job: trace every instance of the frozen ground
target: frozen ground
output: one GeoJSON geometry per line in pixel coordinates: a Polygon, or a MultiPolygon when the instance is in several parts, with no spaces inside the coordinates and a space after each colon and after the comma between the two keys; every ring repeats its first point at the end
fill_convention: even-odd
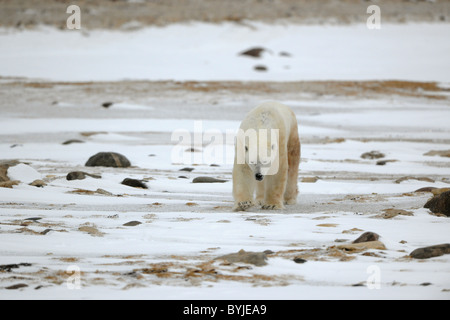
{"type": "MultiPolygon", "coordinates": [[[[25,51],[15,57],[11,48],[1,47],[1,78],[0,156],[2,160],[16,159],[26,164],[13,167],[7,172],[21,183],[11,188],[0,188],[0,265],[25,263],[8,271],[0,272],[0,299],[136,298],[141,299],[408,299],[450,299],[450,255],[423,260],[412,260],[408,254],[416,248],[448,242],[449,218],[430,214],[423,206],[431,194],[413,191],[423,187],[449,187],[450,158],[425,155],[429,150],[448,150],[450,141],[449,117],[448,62],[444,61],[448,43],[441,38],[433,42],[440,54],[411,52],[411,60],[387,57],[387,62],[377,62],[384,76],[369,76],[361,69],[354,80],[399,78],[404,81],[308,81],[286,82],[281,80],[302,80],[302,75],[284,78],[275,72],[274,82],[267,81],[273,68],[269,55],[257,60],[237,56],[237,51],[255,45],[248,40],[230,47],[225,62],[233,65],[246,64],[244,72],[237,71],[234,81],[210,81],[229,79],[228,70],[222,66],[217,74],[204,66],[181,68],[179,80],[192,79],[193,69],[209,70],[192,81],[166,81],[70,82],[74,80],[118,80],[114,73],[106,74],[108,63],[96,79],[66,76],[65,65],[56,66],[48,54],[48,41],[34,45],[37,61],[47,61],[48,78],[40,67],[21,74],[6,70],[20,70],[19,60],[31,56],[25,51]],[[284,211],[265,211],[255,208],[246,212],[232,212],[231,179],[233,140],[226,134],[235,131],[246,111],[265,99],[281,101],[292,107],[298,117],[302,142],[302,157],[298,202],[284,211]],[[131,168],[84,167],[88,158],[99,151],[115,151],[124,155],[133,163],[131,168]],[[352,241],[365,231],[377,232],[386,249],[370,249],[359,252],[342,251],[338,246],[352,241]],[[258,252],[269,250],[265,267],[242,263],[225,263],[214,258],[241,250],[258,252]],[[210,138],[193,145],[181,144],[171,134],[188,131],[193,142],[196,134],[215,131],[219,144],[212,144],[210,138]],[[100,175],[102,179],[66,180],[67,173],[77,170],[100,175]],[[149,189],[139,189],[119,184],[126,177],[146,180],[149,189]],[[257,76],[252,63],[268,62],[269,71],[257,82],[247,82],[257,76]],[[224,183],[195,184],[191,181],[198,176],[208,176],[228,180],[224,183]],[[385,158],[374,160],[360,158],[362,154],[373,150],[383,152],[385,158]],[[388,218],[384,210],[393,208],[411,212],[388,218]],[[47,182],[42,189],[27,184],[37,177],[47,182]],[[29,75],[53,80],[37,80],[11,77],[29,75]],[[82,143],[62,144],[69,139],[79,139],[82,143]],[[8,49],[10,56],[9,67],[3,58],[8,49]],[[140,221],[136,226],[123,226],[130,221],[140,221]],[[305,259],[305,263],[294,263],[296,256],[305,259]],[[108,109],[101,106],[104,102],[114,102],[108,109]],[[390,160],[384,165],[376,165],[377,160],[390,160]],[[185,167],[193,168],[192,172],[178,171],[185,167]],[[408,73],[395,73],[409,66],[408,73]],[[317,182],[302,182],[316,176],[317,182]],[[389,68],[400,62],[399,70],[389,68]],[[197,152],[185,151],[193,146],[197,152]]],[[[261,39],[261,45],[277,52],[285,50],[291,54],[292,70],[301,62],[297,44],[266,42],[261,39]]],[[[14,44],[31,45],[19,39],[30,34],[2,34],[14,44]]],[[[58,36],[57,32],[44,30],[41,37],[58,36]]],[[[95,60],[86,52],[75,56],[95,60]]],[[[309,70],[319,63],[310,60],[309,70]]]]}

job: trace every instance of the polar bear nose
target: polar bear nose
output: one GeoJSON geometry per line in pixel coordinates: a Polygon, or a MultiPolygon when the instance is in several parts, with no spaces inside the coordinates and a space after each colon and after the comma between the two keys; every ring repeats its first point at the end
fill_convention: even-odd
{"type": "Polygon", "coordinates": [[[255,179],[259,181],[262,181],[263,179],[263,175],[260,173],[256,173],[255,175],[255,179]]]}

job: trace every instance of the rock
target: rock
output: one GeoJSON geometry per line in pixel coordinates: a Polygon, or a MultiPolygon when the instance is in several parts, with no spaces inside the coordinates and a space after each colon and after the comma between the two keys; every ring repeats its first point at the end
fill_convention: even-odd
{"type": "Polygon", "coordinates": [[[136,226],[142,224],[140,221],[130,221],[124,224],[122,225],[125,226],[136,226]]]}
{"type": "Polygon", "coordinates": [[[410,253],[410,257],[417,259],[426,259],[428,258],[440,256],[446,254],[450,254],[450,244],[442,244],[438,245],[435,245],[416,249],[410,253]]]}
{"type": "Polygon", "coordinates": [[[96,175],[87,173],[82,171],[74,171],[67,174],[66,179],[70,181],[71,180],[82,180],[86,178],[86,176],[89,176],[93,178],[100,179],[101,177],[100,175],[96,175]]]}
{"type": "Polygon", "coordinates": [[[12,285],[4,288],[10,290],[14,289],[18,289],[28,287],[28,285],[23,283],[19,283],[19,284],[12,285]]]}
{"type": "Polygon", "coordinates": [[[373,232],[365,232],[355,240],[354,239],[353,244],[360,243],[368,242],[373,241],[378,241],[379,237],[379,235],[373,232]]]}
{"type": "Polygon", "coordinates": [[[446,157],[450,157],[450,150],[432,150],[424,154],[426,156],[436,156],[446,157]]]}
{"type": "Polygon", "coordinates": [[[424,187],[419,189],[418,189],[413,192],[431,192],[435,189],[438,189],[434,187],[424,187]]]}
{"type": "Polygon", "coordinates": [[[148,189],[147,185],[141,181],[136,179],[129,178],[125,178],[121,183],[121,184],[133,187],[138,188],[148,189]]]}
{"type": "Polygon", "coordinates": [[[103,104],[102,102],[102,106],[105,108],[108,108],[115,103],[111,102],[105,102],[103,104]]]}
{"type": "Polygon", "coordinates": [[[252,264],[256,266],[263,266],[267,264],[266,260],[267,260],[266,254],[263,252],[247,252],[242,249],[239,252],[225,255],[215,258],[215,260],[225,260],[231,263],[241,262],[246,263],[252,264]]]}
{"type": "Polygon", "coordinates": [[[370,241],[368,242],[354,243],[350,244],[346,244],[338,245],[337,247],[338,249],[350,252],[355,253],[363,251],[370,249],[386,250],[385,246],[382,242],[378,241],[370,241]]]}
{"type": "Polygon", "coordinates": [[[450,191],[446,191],[435,195],[431,199],[427,201],[423,208],[425,208],[429,209],[432,213],[442,214],[448,217],[450,217],[450,191]]]}
{"type": "Polygon", "coordinates": [[[262,47],[255,47],[246,50],[238,54],[241,55],[247,56],[255,58],[260,58],[262,53],[265,51],[266,51],[266,49],[262,47]]]}
{"type": "Polygon", "coordinates": [[[71,139],[69,140],[68,140],[62,143],[62,145],[67,145],[75,143],[84,143],[84,141],[77,139],[71,139]]]}
{"type": "Polygon", "coordinates": [[[228,181],[211,177],[204,176],[201,176],[194,178],[192,182],[195,183],[223,183],[228,181]]]}
{"type": "Polygon", "coordinates": [[[304,259],[299,257],[296,257],[292,260],[296,263],[302,264],[306,262],[308,261],[304,259]]]}
{"type": "Polygon", "coordinates": [[[22,266],[32,266],[32,264],[30,263],[20,263],[16,264],[12,264],[0,265],[0,272],[11,272],[12,270],[12,269],[21,267],[22,266]]]}
{"type": "Polygon", "coordinates": [[[124,156],[118,153],[112,152],[100,152],[90,157],[86,163],[85,166],[96,167],[94,166],[115,167],[127,167],[131,166],[130,161],[124,156]]]}
{"type": "Polygon", "coordinates": [[[186,167],[179,170],[180,171],[185,171],[190,172],[194,170],[195,169],[190,167],[186,167]]]}
{"type": "Polygon", "coordinates": [[[402,177],[396,180],[395,183],[400,183],[407,180],[413,180],[424,181],[433,183],[436,181],[430,178],[425,177],[421,177],[405,176],[406,177],[402,177]]]}
{"type": "Polygon", "coordinates": [[[32,182],[28,184],[31,186],[40,187],[40,188],[45,186],[47,185],[44,181],[40,179],[37,179],[32,182]]]}
{"type": "Polygon", "coordinates": [[[385,157],[386,156],[382,153],[378,151],[372,151],[364,153],[361,156],[361,158],[366,159],[377,159],[385,157]]]}
{"type": "Polygon", "coordinates": [[[396,162],[399,160],[378,160],[376,163],[376,165],[385,165],[389,162],[396,162]]]}
{"type": "Polygon", "coordinates": [[[255,67],[254,65],[254,70],[257,71],[267,71],[268,69],[266,66],[262,65],[256,65],[255,67]]]}

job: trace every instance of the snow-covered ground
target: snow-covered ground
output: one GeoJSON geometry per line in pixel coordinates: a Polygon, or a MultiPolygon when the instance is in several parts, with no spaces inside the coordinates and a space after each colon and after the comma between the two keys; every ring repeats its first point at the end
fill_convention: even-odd
{"type": "Polygon", "coordinates": [[[252,22],[243,25],[230,23],[216,24],[193,23],[147,28],[133,32],[58,30],[51,28],[22,32],[4,30],[0,35],[0,75],[5,76],[19,76],[66,81],[93,81],[135,79],[156,80],[253,80],[283,81],[304,80],[333,80],[398,79],[426,81],[449,81],[450,67],[447,59],[450,54],[450,42],[446,40],[450,30],[450,24],[405,24],[399,25],[383,24],[380,30],[369,30],[365,24],[344,26],[313,26],[276,24],[270,25],[252,22]],[[238,54],[253,47],[261,47],[265,49],[260,59],[243,57],[238,54]],[[266,71],[254,71],[256,65],[266,66],[266,71]]]}
{"type": "Polygon", "coordinates": [[[425,155],[429,150],[448,150],[450,140],[448,83],[450,79],[448,25],[383,25],[382,31],[369,30],[362,26],[317,26],[267,25],[252,23],[250,27],[232,24],[212,25],[180,25],[129,32],[92,31],[88,34],[47,29],[23,32],[3,31],[0,37],[0,75],[29,77],[58,81],[107,81],[127,78],[151,80],[213,80],[337,80],[390,79],[438,81],[443,89],[429,94],[424,90],[374,94],[371,98],[352,93],[313,95],[306,92],[258,91],[245,94],[227,89],[198,91],[186,88],[171,96],[171,82],[159,93],[149,90],[148,97],[131,83],[123,82],[123,86],[103,84],[104,91],[86,84],[68,84],[3,78],[0,124],[0,160],[16,159],[23,163],[9,168],[7,175],[22,182],[12,188],[0,188],[0,265],[27,263],[0,273],[0,298],[5,299],[109,299],[421,299],[450,299],[450,255],[423,260],[410,259],[409,253],[419,247],[448,243],[449,218],[430,214],[423,206],[431,194],[413,192],[422,187],[449,187],[450,158],[425,155]],[[247,212],[232,212],[231,177],[234,139],[226,139],[239,126],[239,119],[257,103],[270,98],[283,102],[295,110],[303,143],[298,203],[282,211],[264,211],[254,207],[247,212]],[[84,167],[90,156],[103,150],[123,153],[133,165],[128,168],[84,167]],[[214,258],[241,250],[259,252],[269,250],[265,267],[242,263],[228,264],[214,258]],[[350,242],[366,231],[376,232],[387,249],[373,249],[352,253],[337,248],[350,242]],[[215,133],[222,143],[210,144],[209,136],[194,146],[196,152],[185,151],[191,146],[172,133],[187,132],[194,142],[197,133],[215,133]],[[239,51],[258,45],[271,50],[258,59],[239,56],[239,51]],[[376,160],[362,159],[360,154],[374,150],[382,151],[386,165],[376,165],[376,160]],[[120,184],[125,177],[145,180],[149,189],[138,189],[120,184]],[[66,174],[78,170],[102,176],[68,181],[66,174]],[[224,183],[191,183],[196,176],[208,176],[228,180],[224,183]],[[383,219],[386,209],[403,209],[411,213],[383,219]],[[38,177],[47,183],[43,188],[27,185],[38,177]],[[267,73],[253,70],[255,64],[267,65],[267,73]],[[115,104],[105,109],[100,104],[110,100],[113,94],[115,104]],[[304,177],[319,177],[316,182],[302,182],[304,177]],[[68,139],[79,139],[82,143],[61,144],[68,139]],[[129,221],[140,221],[136,226],[123,226],[129,221]],[[294,257],[302,257],[306,263],[294,263],[294,257]],[[185,167],[194,168],[191,172],[179,170],[185,167]],[[24,284],[15,290],[7,287],[24,284]],[[279,56],[285,50],[290,56],[279,56]]]}

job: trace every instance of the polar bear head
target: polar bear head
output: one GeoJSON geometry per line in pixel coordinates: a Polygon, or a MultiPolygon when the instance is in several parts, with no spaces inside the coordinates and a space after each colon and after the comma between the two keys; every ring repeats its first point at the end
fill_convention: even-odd
{"type": "Polygon", "coordinates": [[[279,142],[279,129],[259,129],[257,130],[252,128],[244,131],[243,129],[239,129],[236,139],[236,163],[248,165],[254,176],[257,181],[262,181],[266,175],[273,175],[278,172],[279,160],[279,142]]]}

